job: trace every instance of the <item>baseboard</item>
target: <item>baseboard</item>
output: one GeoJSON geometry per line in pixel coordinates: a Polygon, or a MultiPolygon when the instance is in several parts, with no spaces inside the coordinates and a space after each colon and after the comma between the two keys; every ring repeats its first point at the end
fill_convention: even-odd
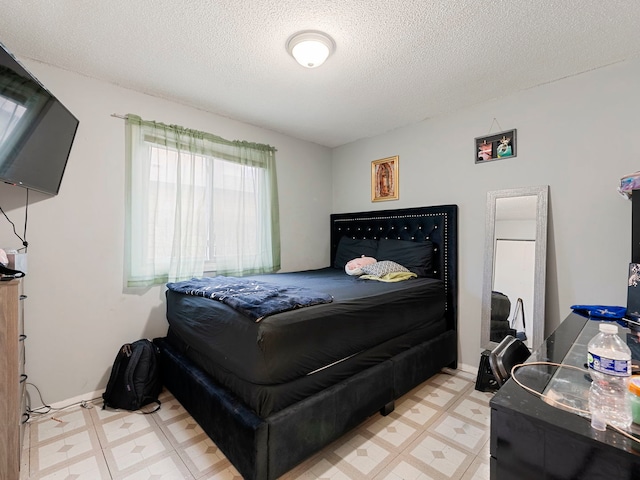
{"type": "MultiPolygon", "coordinates": [[[[55,409],[62,409],[85,402],[97,404],[101,403],[102,395],[106,389],[102,389],[91,392],[54,403],[48,406],[55,409]]],[[[458,370],[475,375],[477,374],[478,367],[473,366],[461,363],[458,363],[458,370]]],[[[37,410],[45,406],[43,404],[38,407],[31,406],[32,410],[37,410]]]]}
{"type": "MultiPolygon", "coordinates": [[[[100,404],[102,400],[102,395],[106,389],[101,389],[64,400],[51,404],[50,407],[58,409],[69,407],[73,405],[80,404],[83,402],[90,402],[94,401],[100,404]]],[[[476,375],[478,370],[478,366],[473,366],[466,364],[458,363],[457,369],[470,374],[476,375]]],[[[42,404],[38,407],[31,407],[34,411],[44,406],[42,404]]]]}
{"type": "MultiPolygon", "coordinates": [[[[49,406],[53,409],[63,409],[71,406],[80,404],[83,402],[92,403],[92,400],[98,404],[102,403],[101,402],[103,392],[104,393],[105,389],[95,391],[91,392],[64,400],[50,404],[49,406]]],[[[37,406],[37,407],[32,404],[31,407],[32,410],[37,411],[45,407],[44,405],[37,406]]],[[[29,391],[30,395],[33,400],[33,391],[29,391]]]]}
{"type": "Polygon", "coordinates": [[[466,364],[458,363],[458,370],[461,370],[467,373],[472,373],[470,374],[476,375],[478,370],[478,366],[473,366],[466,364]]]}

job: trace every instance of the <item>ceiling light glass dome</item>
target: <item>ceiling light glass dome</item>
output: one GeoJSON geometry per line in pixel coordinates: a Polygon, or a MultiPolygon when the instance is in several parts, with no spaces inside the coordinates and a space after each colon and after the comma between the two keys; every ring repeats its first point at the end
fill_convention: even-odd
{"type": "Polygon", "coordinates": [[[315,68],[323,64],[335,49],[335,42],[327,35],[318,31],[303,31],[292,35],[287,42],[287,49],[299,64],[307,68],[315,68]]]}

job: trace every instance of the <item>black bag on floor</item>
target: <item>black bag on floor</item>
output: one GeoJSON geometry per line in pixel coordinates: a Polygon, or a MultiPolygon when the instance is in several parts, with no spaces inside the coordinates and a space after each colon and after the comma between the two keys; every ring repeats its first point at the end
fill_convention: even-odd
{"type": "Polygon", "coordinates": [[[158,406],[153,411],[157,411],[160,407],[159,395],[162,389],[158,358],[159,352],[157,348],[150,340],[142,339],[131,343],[124,344],[120,349],[115,359],[106,389],[102,396],[104,401],[103,408],[107,407],[131,410],[137,410],[150,403],[156,402],[158,406]]]}

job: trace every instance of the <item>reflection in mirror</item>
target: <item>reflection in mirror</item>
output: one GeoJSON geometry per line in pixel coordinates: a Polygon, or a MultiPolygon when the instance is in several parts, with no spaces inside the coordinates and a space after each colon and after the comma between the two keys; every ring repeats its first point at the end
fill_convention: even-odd
{"type": "Polygon", "coordinates": [[[485,265],[482,306],[482,331],[481,346],[486,349],[492,349],[508,334],[521,339],[531,350],[541,344],[544,337],[544,297],[545,283],[548,186],[488,192],[487,200],[485,265]]]}

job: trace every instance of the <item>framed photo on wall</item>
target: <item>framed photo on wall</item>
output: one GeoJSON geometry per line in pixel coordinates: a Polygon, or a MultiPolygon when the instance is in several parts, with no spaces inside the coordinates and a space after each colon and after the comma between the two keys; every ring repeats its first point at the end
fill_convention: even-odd
{"type": "Polygon", "coordinates": [[[372,161],[371,168],[371,194],[373,202],[392,200],[397,200],[399,197],[399,156],[394,156],[372,161]]]}
{"type": "Polygon", "coordinates": [[[487,136],[475,138],[474,142],[475,148],[475,163],[483,163],[494,160],[515,157],[516,155],[516,130],[514,129],[487,136]]]}

